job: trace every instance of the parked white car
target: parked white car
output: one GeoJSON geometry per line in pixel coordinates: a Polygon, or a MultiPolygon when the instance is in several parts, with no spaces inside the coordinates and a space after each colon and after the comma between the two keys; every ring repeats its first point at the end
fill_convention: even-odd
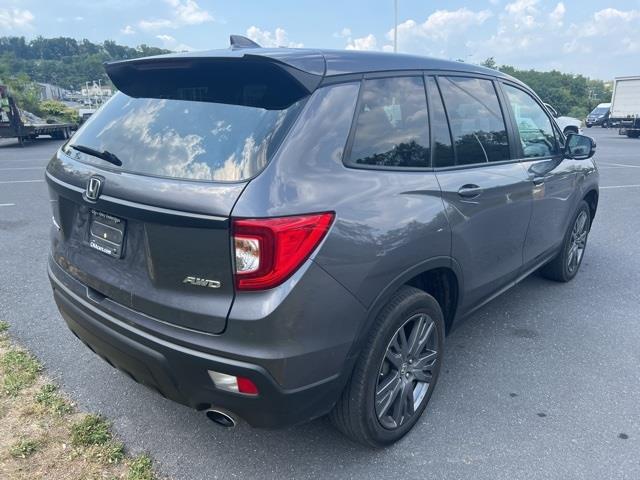
{"type": "Polygon", "coordinates": [[[559,116],[557,112],[554,107],[549,104],[545,103],[545,106],[554,117],[558,125],[565,135],[571,133],[582,134],[582,121],[578,119],[573,117],[563,116],[559,116]]]}

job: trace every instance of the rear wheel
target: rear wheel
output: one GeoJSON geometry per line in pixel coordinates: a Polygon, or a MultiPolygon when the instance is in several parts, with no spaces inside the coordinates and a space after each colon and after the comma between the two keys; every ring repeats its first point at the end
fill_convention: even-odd
{"type": "Polygon", "coordinates": [[[567,282],[574,278],[578,271],[583,258],[591,223],[590,212],[587,203],[583,200],[573,218],[565,237],[561,251],[556,257],[541,269],[542,275],[549,279],[561,282],[567,282]]]}
{"type": "Polygon", "coordinates": [[[444,322],[441,308],[433,297],[416,288],[404,286],[394,296],[380,313],[364,346],[351,378],[330,416],[335,426],[352,439],[365,445],[377,447],[388,445],[402,438],[415,424],[426,407],[435,386],[440,368],[444,338],[444,322]]]}

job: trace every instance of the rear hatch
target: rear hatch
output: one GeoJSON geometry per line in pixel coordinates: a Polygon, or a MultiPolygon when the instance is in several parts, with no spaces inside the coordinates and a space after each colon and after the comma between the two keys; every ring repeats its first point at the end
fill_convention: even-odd
{"type": "Polygon", "coordinates": [[[55,224],[52,247],[53,261],[87,287],[87,297],[96,302],[109,299],[165,323],[209,333],[222,333],[234,297],[233,256],[230,235],[230,214],[246,183],[264,168],[317,83],[310,81],[316,76],[269,57],[224,52],[219,56],[194,57],[172,56],[108,64],[107,71],[120,91],[93,115],[49,163],[46,175],[52,197],[55,224]]]}

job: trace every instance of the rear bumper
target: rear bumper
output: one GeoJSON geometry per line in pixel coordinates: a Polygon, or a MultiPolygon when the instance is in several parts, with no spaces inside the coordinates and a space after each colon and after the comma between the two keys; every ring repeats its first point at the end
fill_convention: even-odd
{"type": "Polygon", "coordinates": [[[136,381],[147,386],[172,400],[199,410],[212,406],[226,409],[256,427],[280,427],[304,422],[325,414],[331,409],[345,384],[350,362],[345,358],[341,371],[331,376],[307,385],[285,389],[264,366],[255,363],[213,354],[175,343],[165,337],[153,334],[107,308],[103,308],[83,293],[83,286],[50,260],[49,275],[56,303],[70,330],[93,351],[113,366],[126,373],[136,381]],[[260,395],[253,397],[222,391],[215,388],[208,374],[209,370],[250,378],[258,387],[260,395]]]}

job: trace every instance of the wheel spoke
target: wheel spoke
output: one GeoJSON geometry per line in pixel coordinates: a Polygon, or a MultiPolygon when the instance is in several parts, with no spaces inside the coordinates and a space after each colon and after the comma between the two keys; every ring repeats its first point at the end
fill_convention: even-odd
{"type": "Polygon", "coordinates": [[[403,357],[407,356],[409,352],[408,347],[408,342],[404,328],[400,328],[397,335],[399,345],[400,349],[399,351],[403,357]]]}
{"type": "Polygon", "coordinates": [[[423,351],[427,343],[435,330],[435,324],[432,320],[428,324],[426,323],[424,324],[423,333],[420,338],[419,342],[416,349],[411,353],[414,357],[418,358],[423,351]]]}
{"type": "Polygon", "coordinates": [[[420,350],[417,350],[419,346],[421,338],[423,328],[425,325],[425,316],[421,315],[414,323],[408,340],[408,355],[414,355],[420,350]]]}
{"type": "Polygon", "coordinates": [[[436,361],[437,357],[437,352],[429,350],[424,354],[417,359],[413,366],[413,371],[422,371],[426,369],[430,369],[436,361]]]}
{"type": "Polygon", "coordinates": [[[432,375],[430,371],[422,370],[414,370],[413,373],[414,378],[419,382],[430,383],[432,380],[432,375]]]}
{"type": "Polygon", "coordinates": [[[395,369],[399,371],[401,369],[403,361],[401,355],[391,351],[392,350],[388,349],[385,356],[385,359],[389,361],[389,362],[395,369]]]}
{"type": "Polygon", "coordinates": [[[401,390],[402,383],[398,373],[396,372],[393,377],[386,381],[382,387],[377,390],[376,395],[377,414],[379,418],[385,416],[391,405],[393,404],[401,390]]]}
{"type": "Polygon", "coordinates": [[[407,417],[413,415],[415,411],[414,410],[414,388],[412,382],[406,382],[403,389],[402,394],[402,401],[404,405],[404,413],[403,417],[407,417]]]}

